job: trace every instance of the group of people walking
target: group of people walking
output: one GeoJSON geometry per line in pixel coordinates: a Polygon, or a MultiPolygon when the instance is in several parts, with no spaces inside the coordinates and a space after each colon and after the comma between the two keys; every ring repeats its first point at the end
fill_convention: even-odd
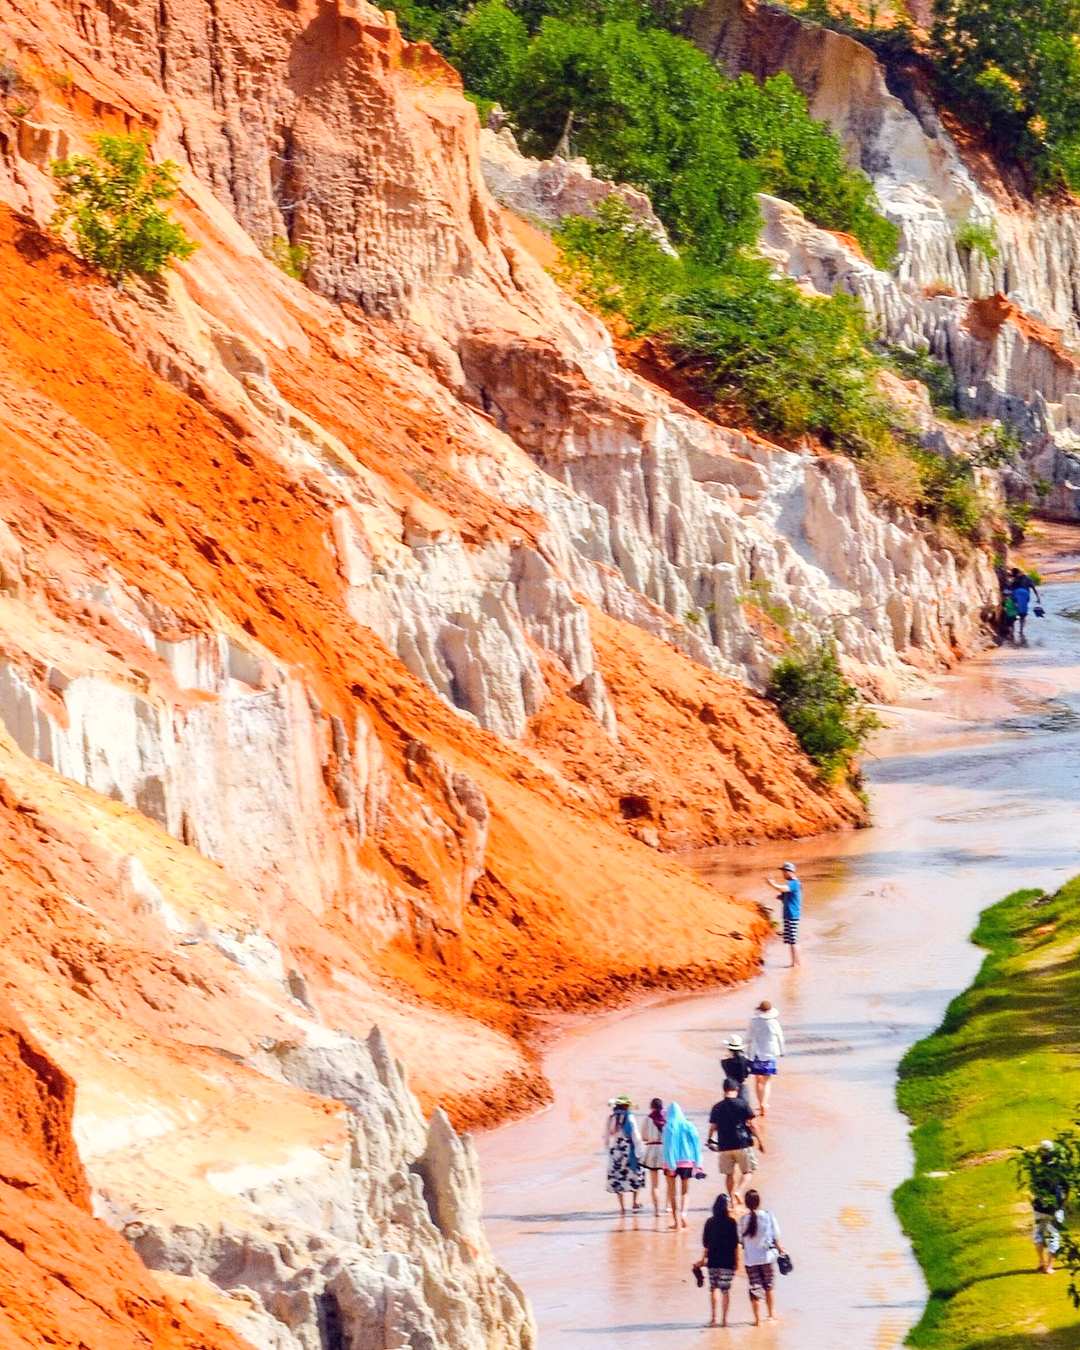
{"type": "MultiPolygon", "coordinates": [[[[708,1282],[711,1317],[709,1325],[726,1325],[732,1284],[741,1259],[747,1275],[749,1294],[755,1323],[760,1323],[762,1302],[772,1318],[775,1269],[790,1269],[790,1260],[781,1246],[779,1224],[762,1205],[759,1192],[751,1187],[740,1199],[737,1189],[755,1173],[765,1149],[763,1122],[768,1113],[771,1087],[786,1046],[778,1011],[765,999],[753,1011],[746,1037],[729,1036],[722,1059],[723,1094],[710,1111],[706,1146],[718,1155],[718,1170],[724,1181],[724,1192],[717,1197],[703,1232],[701,1258],[691,1267],[700,1286],[708,1282]]],[[[659,1219],[663,1206],[670,1210],[672,1230],[685,1229],[690,1181],[706,1179],[700,1133],[679,1104],[654,1097],[639,1126],[632,1100],[624,1094],[611,1102],[605,1137],[608,1157],[607,1186],[617,1197],[620,1214],[627,1214],[626,1196],[630,1196],[632,1213],[642,1210],[641,1193],[648,1183],[654,1215],[659,1219]],[[660,1177],[665,1182],[665,1196],[661,1198],[660,1177]]]]}
{"type": "Polygon", "coordinates": [[[1041,596],[1033,579],[1015,566],[1006,571],[1003,565],[998,573],[1001,596],[999,639],[1001,643],[1008,641],[1016,645],[1027,646],[1026,623],[1029,613],[1034,609],[1035,615],[1041,617],[1044,613],[1041,596]]]}

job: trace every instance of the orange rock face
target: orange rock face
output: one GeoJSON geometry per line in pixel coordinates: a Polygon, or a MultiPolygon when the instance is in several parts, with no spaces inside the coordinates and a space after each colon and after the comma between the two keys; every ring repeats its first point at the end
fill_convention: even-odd
{"type": "Polygon", "coordinates": [[[241,1343],[216,1321],[162,1292],[124,1240],[90,1215],[88,1185],[71,1136],[74,1085],[31,1038],[6,998],[0,1001],[0,1237],[5,1247],[0,1266],[0,1335],[6,1345],[48,1346],[116,1350],[140,1347],[155,1350],[239,1350],[241,1343]]]}

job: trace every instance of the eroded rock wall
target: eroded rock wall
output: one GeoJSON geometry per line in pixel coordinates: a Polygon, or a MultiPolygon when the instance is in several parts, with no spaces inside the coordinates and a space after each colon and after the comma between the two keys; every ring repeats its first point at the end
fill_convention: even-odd
{"type": "Polygon", "coordinates": [[[786,70],[807,97],[812,115],[832,125],[854,162],[871,177],[884,213],[901,228],[901,241],[895,269],[889,275],[875,270],[843,241],[806,228],[790,206],[766,203],[764,243],[779,250],[790,273],[829,293],[840,288],[858,297],[884,338],[910,346],[925,345],[955,372],[961,410],[971,416],[1008,420],[1026,438],[1026,481],[1047,485],[1037,499],[1041,510],[1065,518],[1076,517],[1080,496],[1070,484],[1080,485],[1080,363],[1075,345],[1080,341],[1080,209],[1069,203],[1028,201],[1003,181],[991,160],[962,152],[927,93],[910,74],[887,72],[869,48],[854,39],[769,7],[732,0],[712,0],[692,17],[692,37],[730,74],[748,71],[760,79],[786,70]],[[960,248],[957,236],[967,222],[991,227],[996,241],[997,257],[960,248]]]}
{"type": "Polygon", "coordinates": [[[848,464],[785,450],[710,423],[620,362],[610,337],[540,269],[480,179],[475,116],[444,65],[363,4],[55,6],[0,6],[0,33],[28,86],[29,112],[0,111],[0,397],[0,770],[5,788],[3,978],[37,1036],[78,1086],[75,1135],[97,1206],[171,1289],[209,1308],[255,1345],[307,1349],[350,1334],[358,1345],[527,1346],[533,1332],[520,1295],[492,1263],[478,1226],[474,1157],[438,1113],[425,1125],[374,1025],[382,1027],[423,1106],[475,1123],[544,1099],[528,1038],[532,1009],[593,1004],[635,989],[741,978],[756,968],[767,927],[757,911],[715,894],[672,855],[676,848],[844,827],[864,818],[853,794],[824,784],[766,702],[752,692],[784,645],[776,614],[799,636],[832,631],[866,686],[888,692],[976,644],[991,581],[984,562],[950,556],[912,521],[875,512],[848,464]],[[115,291],[48,237],[51,158],[114,128],[143,129],[184,167],[179,213],[200,249],[164,280],[115,291]],[[274,234],[311,245],[306,287],[283,275],[261,253],[274,234]]]}

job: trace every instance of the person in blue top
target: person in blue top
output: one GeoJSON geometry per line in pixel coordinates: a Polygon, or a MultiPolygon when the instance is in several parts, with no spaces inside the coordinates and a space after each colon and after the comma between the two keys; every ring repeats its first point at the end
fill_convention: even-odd
{"type": "Polygon", "coordinates": [[[1009,592],[1015,612],[1015,621],[1018,631],[1019,645],[1027,646],[1025,631],[1026,620],[1031,606],[1032,593],[1041,606],[1041,597],[1032,578],[1013,566],[1009,578],[1009,592]]]}
{"type": "Polygon", "coordinates": [[[767,882],[782,897],[783,911],[783,941],[790,949],[790,967],[798,967],[801,963],[798,945],[798,929],[801,916],[802,890],[801,882],[796,875],[796,865],[791,862],[785,862],[782,867],[784,882],[777,882],[767,877],[767,882]]]}

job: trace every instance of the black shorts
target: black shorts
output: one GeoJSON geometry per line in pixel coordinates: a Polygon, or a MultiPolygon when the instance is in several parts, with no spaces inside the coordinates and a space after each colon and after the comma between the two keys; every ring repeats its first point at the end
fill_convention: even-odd
{"type": "Polygon", "coordinates": [[[673,1169],[664,1168],[666,1175],[679,1178],[687,1181],[693,1177],[694,1169],[692,1166],[684,1166],[673,1169]]]}

